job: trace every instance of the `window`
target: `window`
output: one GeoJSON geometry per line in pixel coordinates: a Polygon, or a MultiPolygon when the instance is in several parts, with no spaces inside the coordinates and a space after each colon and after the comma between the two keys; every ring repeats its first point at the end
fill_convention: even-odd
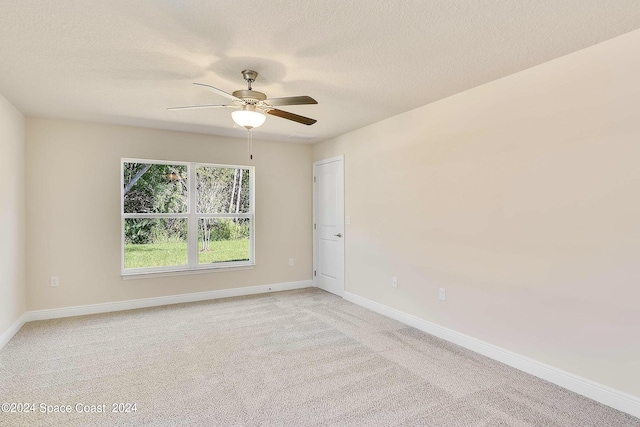
{"type": "Polygon", "coordinates": [[[123,159],[121,176],[122,202],[122,275],[146,273],[246,266],[254,265],[254,167],[156,161],[152,160],[123,159]]]}

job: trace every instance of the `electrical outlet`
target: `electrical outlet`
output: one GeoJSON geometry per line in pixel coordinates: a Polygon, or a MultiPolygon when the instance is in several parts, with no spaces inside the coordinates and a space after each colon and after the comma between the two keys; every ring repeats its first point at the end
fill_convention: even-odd
{"type": "Polygon", "coordinates": [[[445,299],[446,301],[446,292],[445,288],[439,288],[439,299],[444,301],[445,299]]]}
{"type": "Polygon", "coordinates": [[[293,266],[294,264],[294,258],[289,258],[289,266],[293,266]]]}
{"type": "Polygon", "coordinates": [[[57,276],[52,276],[50,280],[50,283],[51,287],[58,287],[59,285],[59,277],[57,276]]]}
{"type": "Polygon", "coordinates": [[[393,276],[392,279],[392,287],[397,288],[398,286],[398,280],[396,276],[393,276]]]}
{"type": "Polygon", "coordinates": [[[351,224],[351,218],[350,216],[346,216],[345,219],[345,224],[351,224]]]}

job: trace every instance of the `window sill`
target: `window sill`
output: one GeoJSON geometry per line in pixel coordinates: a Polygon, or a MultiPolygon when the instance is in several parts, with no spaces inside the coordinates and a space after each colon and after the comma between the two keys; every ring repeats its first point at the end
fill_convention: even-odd
{"type": "Polygon", "coordinates": [[[255,264],[251,265],[219,267],[213,267],[179,270],[181,269],[163,271],[149,272],[141,272],[121,273],[122,280],[130,280],[151,278],[155,278],[179,276],[198,274],[202,274],[224,272],[247,270],[255,268],[255,264]]]}

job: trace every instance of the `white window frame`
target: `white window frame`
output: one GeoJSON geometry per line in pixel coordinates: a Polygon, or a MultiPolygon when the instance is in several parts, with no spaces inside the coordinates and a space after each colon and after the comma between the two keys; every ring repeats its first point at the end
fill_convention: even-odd
{"type": "Polygon", "coordinates": [[[226,270],[251,267],[255,266],[255,170],[254,166],[217,164],[130,158],[121,158],[120,165],[120,184],[121,194],[120,198],[121,226],[121,276],[127,276],[174,273],[179,272],[204,272],[208,270],[226,270]],[[183,165],[187,167],[188,180],[187,213],[124,213],[124,163],[134,163],[183,165]],[[134,268],[125,269],[125,220],[131,218],[186,218],[188,222],[187,235],[187,265],[134,268]],[[211,214],[197,213],[196,205],[197,201],[196,192],[196,171],[197,167],[215,167],[235,169],[244,169],[249,171],[249,212],[237,214],[233,213],[211,214]],[[240,261],[220,262],[205,264],[198,264],[198,222],[199,218],[248,218],[250,222],[250,248],[248,261],[240,261]]]}

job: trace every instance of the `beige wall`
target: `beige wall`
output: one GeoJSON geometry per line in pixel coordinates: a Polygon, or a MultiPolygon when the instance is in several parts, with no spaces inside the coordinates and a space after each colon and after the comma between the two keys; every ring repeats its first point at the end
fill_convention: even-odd
{"type": "Polygon", "coordinates": [[[311,279],[312,262],[311,207],[311,163],[312,149],[309,145],[254,141],[254,160],[249,162],[246,140],[148,129],[57,120],[27,119],[27,186],[29,267],[27,277],[29,310],[64,307],[266,284],[271,284],[311,279]],[[121,242],[120,229],[120,161],[123,157],[230,164],[255,165],[256,184],[256,267],[249,270],[126,280],[120,277],[121,242]],[[50,276],[59,276],[60,287],[50,288],[50,276]],[[289,257],[295,257],[295,267],[288,266],[289,257]]]}
{"type": "Polygon", "coordinates": [[[21,113],[0,94],[0,170],[2,177],[0,188],[0,335],[7,331],[12,324],[23,314],[26,308],[25,223],[25,120],[21,113]]]}
{"type": "Polygon", "coordinates": [[[351,225],[346,226],[346,290],[353,293],[636,396],[640,396],[640,128],[640,30],[417,109],[314,146],[314,160],[345,154],[346,215],[351,215],[351,225]],[[447,301],[438,301],[439,287],[447,288],[447,301]],[[399,276],[399,289],[390,287],[392,274],[399,276]]]}

